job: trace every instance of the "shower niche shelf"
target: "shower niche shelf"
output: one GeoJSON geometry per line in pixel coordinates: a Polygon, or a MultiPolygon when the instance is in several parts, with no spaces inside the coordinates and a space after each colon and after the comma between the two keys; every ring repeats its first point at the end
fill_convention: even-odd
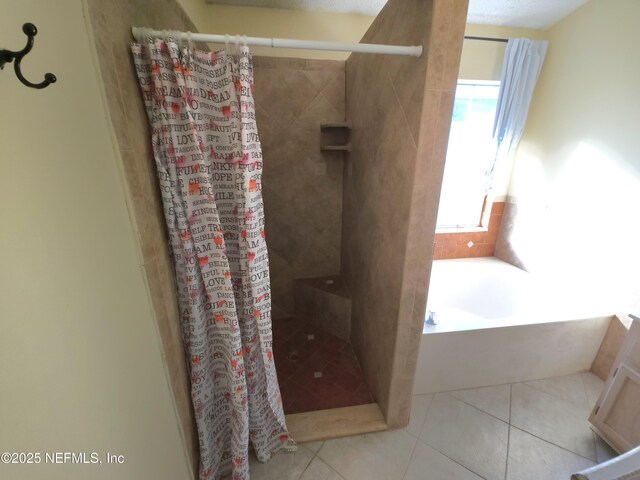
{"type": "Polygon", "coordinates": [[[349,142],[348,144],[344,145],[326,145],[321,147],[321,151],[329,152],[336,151],[350,152],[351,150],[351,146],[349,142]]]}
{"type": "Polygon", "coordinates": [[[321,124],[321,151],[326,152],[344,152],[349,153],[351,150],[350,138],[351,132],[351,127],[349,123],[345,122],[341,122],[339,123],[331,123],[321,124]]]}

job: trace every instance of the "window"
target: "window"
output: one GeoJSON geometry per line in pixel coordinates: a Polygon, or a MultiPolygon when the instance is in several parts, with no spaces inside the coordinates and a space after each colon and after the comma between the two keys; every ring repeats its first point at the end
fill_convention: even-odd
{"type": "Polygon", "coordinates": [[[479,227],[485,196],[485,179],[486,171],[493,159],[495,151],[492,139],[492,133],[500,82],[490,81],[476,81],[460,80],[457,84],[440,201],[437,223],[437,228],[462,228],[479,227]]]}

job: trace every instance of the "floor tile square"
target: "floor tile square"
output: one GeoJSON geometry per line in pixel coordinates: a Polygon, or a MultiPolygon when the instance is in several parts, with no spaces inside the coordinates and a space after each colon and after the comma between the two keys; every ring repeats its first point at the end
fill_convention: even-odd
{"type": "Polygon", "coordinates": [[[344,480],[344,477],[341,476],[319,458],[315,457],[305,471],[300,480],[344,480]]]}
{"type": "Polygon", "coordinates": [[[330,440],[327,440],[317,454],[326,463],[347,480],[401,480],[409,461],[416,439],[403,430],[388,431],[330,440]]]}
{"type": "Polygon", "coordinates": [[[270,460],[266,463],[260,463],[252,452],[250,456],[250,474],[252,479],[261,480],[298,480],[307,467],[310,463],[314,456],[313,452],[303,446],[299,446],[297,451],[293,452],[279,452],[270,460]]]}
{"type": "Polygon", "coordinates": [[[593,431],[596,447],[596,453],[597,463],[601,463],[609,460],[618,456],[618,453],[601,438],[593,431]]]}
{"type": "Polygon", "coordinates": [[[512,389],[511,424],[516,427],[540,438],[591,460],[596,460],[595,445],[588,423],[589,409],[585,406],[580,406],[523,384],[513,384],[512,389]]]}
{"type": "Polygon", "coordinates": [[[404,480],[480,480],[482,478],[430,447],[419,441],[416,445],[407,470],[404,480]]]}
{"type": "Polygon", "coordinates": [[[376,403],[367,384],[363,381],[352,393],[350,398],[351,398],[352,405],[360,405],[372,403],[376,403]]]}
{"type": "Polygon", "coordinates": [[[594,408],[596,403],[605,384],[601,379],[594,374],[590,372],[585,372],[581,374],[588,401],[588,405],[590,409],[594,408]]]}
{"type": "Polygon", "coordinates": [[[489,480],[503,480],[507,456],[508,424],[465,403],[447,394],[438,394],[434,398],[428,411],[426,420],[420,435],[420,439],[443,454],[477,474],[489,480]]]}
{"type": "Polygon", "coordinates": [[[587,398],[583,381],[581,374],[568,375],[532,381],[523,383],[530,387],[537,389],[560,399],[586,407],[587,405],[587,398]]]}
{"type": "Polygon", "coordinates": [[[504,421],[509,423],[510,397],[510,385],[502,385],[471,389],[454,391],[448,393],[452,396],[487,413],[504,421]]]}
{"type": "Polygon", "coordinates": [[[288,414],[299,413],[309,411],[321,410],[331,408],[324,399],[316,395],[312,392],[305,388],[294,383],[293,391],[286,406],[285,412],[288,414]]]}
{"type": "Polygon", "coordinates": [[[351,400],[352,394],[352,390],[348,390],[338,385],[333,383],[328,378],[324,377],[319,378],[315,378],[305,384],[305,388],[321,399],[327,404],[331,405],[331,408],[339,408],[352,405],[351,400]]]}
{"type": "Polygon", "coordinates": [[[406,427],[406,431],[415,437],[419,436],[423,425],[426,418],[427,412],[434,395],[428,394],[426,395],[414,395],[412,401],[409,425],[406,427]]]}
{"type": "Polygon", "coordinates": [[[346,371],[355,375],[361,375],[361,370],[357,359],[355,353],[350,345],[348,345],[337,354],[333,355],[331,359],[331,363],[346,371]]]}
{"type": "MultiPolygon", "coordinates": [[[[252,454],[250,462],[252,478],[263,480],[451,480],[503,479],[516,480],[543,479],[547,480],[566,479],[571,474],[618,455],[607,444],[591,431],[588,425],[588,415],[605,383],[589,372],[523,383],[470,389],[431,395],[413,396],[410,424],[404,429],[301,444],[297,453],[276,455],[268,464],[260,464],[252,454]]],[[[280,385],[287,413],[336,407],[329,401],[355,404],[370,403],[373,399],[365,383],[361,381],[355,389],[347,389],[338,384],[348,381],[351,387],[356,384],[349,375],[340,376],[344,365],[353,366],[355,371],[361,373],[348,343],[338,355],[333,355],[330,369],[323,368],[323,376],[315,380],[312,375],[303,386],[292,377],[280,385]],[[351,402],[354,395],[360,395],[360,402],[351,402]],[[328,395],[328,400],[319,397],[316,393],[328,395]]],[[[307,346],[303,353],[316,356],[311,361],[322,361],[329,350],[307,346]]]]}
{"type": "Polygon", "coordinates": [[[350,344],[305,322],[292,319],[274,319],[274,350],[276,370],[281,387],[284,412],[289,414],[367,404],[374,401],[350,344]],[[286,328],[294,328],[293,332],[287,335],[286,328]]]}
{"type": "Polygon", "coordinates": [[[331,362],[323,369],[323,375],[330,381],[348,390],[353,390],[357,388],[361,382],[361,378],[343,369],[331,362]]]}
{"type": "Polygon", "coordinates": [[[319,449],[320,449],[324,442],[322,439],[321,441],[305,442],[302,445],[310,450],[315,453],[317,453],[319,449]]]}
{"type": "Polygon", "coordinates": [[[566,480],[576,473],[595,464],[592,461],[551,444],[512,426],[510,432],[508,464],[507,469],[507,480],[566,480]]]}

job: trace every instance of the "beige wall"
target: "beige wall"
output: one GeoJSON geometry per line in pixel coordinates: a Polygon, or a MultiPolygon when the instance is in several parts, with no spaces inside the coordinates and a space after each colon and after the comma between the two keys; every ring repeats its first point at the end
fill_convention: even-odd
{"type": "Polygon", "coordinates": [[[178,480],[190,477],[140,264],[141,258],[128,213],[87,34],[80,0],[23,0],[5,9],[0,19],[3,46],[22,48],[25,38],[20,29],[23,21],[32,21],[39,29],[34,50],[23,62],[27,78],[38,79],[49,70],[58,75],[58,83],[43,90],[30,90],[19,83],[10,64],[0,74],[0,88],[2,92],[0,208],[0,330],[0,450],[12,452],[109,452],[125,455],[124,465],[0,465],[0,478],[99,479],[125,478],[178,480]]]}
{"type": "Polygon", "coordinates": [[[640,64],[637,60],[637,20],[640,16],[640,3],[635,0],[592,0],[549,30],[549,50],[534,96],[525,132],[517,154],[511,193],[518,206],[515,219],[503,219],[504,242],[529,270],[547,273],[568,280],[565,284],[583,287],[586,298],[612,296],[620,309],[635,287],[638,302],[638,267],[640,259],[637,243],[640,236],[640,156],[640,137],[637,132],[640,119],[637,96],[640,79],[640,64]]]}
{"type": "MultiPolygon", "coordinates": [[[[460,67],[459,78],[469,80],[489,80],[500,81],[503,59],[506,43],[474,40],[464,40],[460,67]]],[[[527,38],[535,40],[542,40],[546,38],[546,31],[542,30],[515,28],[488,25],[466,24],[465,36],[474,36],[494,38],[527,38]]]]}
{"type": "MultiPolygon", "coordinates": [[[[358,43],[376,17],[372,16],[343,13],[319,12],[257,7],[246,7],[208,4],[203,0],[178,0],[201,32],[223,34],[308,39],[358,43]]],[[[505,43],[471,41],[467,39],[463,45],[463,51],[460,68],[460,78],[478,80],[499,80],[505,43]]],[[[544,39],[547,33],[542,30],[515,28],[487,25],[467,24],[465,35],[505,38],[512,37],[524,37],[534,39],[544,39]]],[[[345,60],[349,54],[338,52],[308,51],[259,47],[252,47],[254,55],[333,59],[345,60]]]]}
{"type": "Polygon", "coordinates": [[[169,251],[166,226],[150,139],[149,125],[130,51],[131,25],[153,25],[161,29],[196,31],[195,27],[176,0],[86,0],[93,39],[96,48],[109,118],[114,131],[122,168],[128,200],[131,206],[133,223],[142,252],[142,271],[151,295],[151,301],[169,374],[170,384],[179,417],[182,431],[194,476],[199,464],[197,431],[190,390],[189,374],[183,346],[180,317],[177,303],[177,290],[169,251]]]}
{"type": "MultiPolygon", "coordinates": [[[[201,32],[208,33],[301,39],[312,40],[321,40],[352,43],[358,43],[375,17],[353,14],[255,7],[244,7],[206,4],[204,0],[178,0],[201,32]]],[[[324,59],[345,60],[349,54],[341,52],[281,49],[262,47],[252,47],[253,55],[293,57],[316,59],[324,59]]]]}

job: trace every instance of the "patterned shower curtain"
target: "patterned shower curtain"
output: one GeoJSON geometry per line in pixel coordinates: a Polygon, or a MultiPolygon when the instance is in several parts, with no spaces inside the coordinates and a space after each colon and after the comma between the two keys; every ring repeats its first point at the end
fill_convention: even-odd
{"type": "Polygon", "coordinates": [[[200,444],[200,480],[231,477],[235,480],[249,480],[248,447],[252,445],[259,460],[266,461],[279,449],[296,449],[287,431],[273,357],[269,274],[261,191],[262,159],[254,111],[252,58],[247,47],[239,47],[236,55],[225,51],[212,53],[183,48],[172,37],[132,45],[134,60],[151,126],[153,149],[176,274],[184,344],[189,361],[192,397],[200,444]]]}

